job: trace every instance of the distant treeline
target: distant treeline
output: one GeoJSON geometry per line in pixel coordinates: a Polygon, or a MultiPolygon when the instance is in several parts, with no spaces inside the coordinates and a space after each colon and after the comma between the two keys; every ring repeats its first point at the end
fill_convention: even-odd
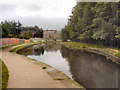
{"type": "Polygon", "coordinates": [[[116,47],[120,47],[120,17],[119,19],[120,13],[120,2],[78,2],[76,6],[73,9],[72,14],[73,14],[68,21],[67,27],[66,25],[65,28],[62,29],[62,40],[65,41],[68,39],[71,39],[72,41],[81,42],[96,44],[101,45],[111,46],[116,47]]]}
{"type": "Polygon", "coordinates": [[[15,22],[17,21],[4,21],[3,23],[2,21],[0,25],[1,29],[0,30],[2,30],[2,36],[0,37],[5,38],[13,38],[13,37],[17,38],[21,38],[28,39],[32,37],[37,37],[42,38],[43,36],[43,29],[38,27],[38,26],[31,27],[33,26],[27,27],[23,27],[21,23],[19,21],[15,22]]]}

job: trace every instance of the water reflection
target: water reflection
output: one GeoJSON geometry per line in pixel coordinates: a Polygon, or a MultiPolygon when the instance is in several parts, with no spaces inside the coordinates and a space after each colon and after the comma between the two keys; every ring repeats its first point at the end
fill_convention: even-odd
{"type": "Polygon", "coordinates": [[[118,88],[118,85],[120,85],[120,82],[118,82],[119,76],[118,71],[120,67],[116,64],[112,62],[105,57],[97,54],[85,51],[75,50],[73,50],[66,48],[60,44],[56,43],[54,43],[49,44],[45,44],[35,45],[31,47],[25,49],[20,52],[22,54],[26,55],[31,58],[36,59],[36,60],[44,62],[58,69],[66,74],[82,85],[87,88],[118,88]]]}
{"type": "Polygon", "coordinates": [[[70,64],[70,70],[73,76],[75,81],[77,81],[77,82],[82,84],[84,87],[91,88],[117,88],[120,83],[118,85],[118,65],[117,65],[114,63],[106,59],[106,57],[98,55],[99,54],[96,54],[84,51],[74,50],[70,50],[63,47],[65,49],[61,49],[65,51],[62,51],[62,56],[67,58],[67,59],[70,64]],[[66,53],[68,54],[63,54],[66,53]]]}
{"type": "Polygon", "coordinates": [[[26,48],[19,52],[18,53],[22,55],[27,55],[25,56],[30,55],[39,55],[37,56],[45,54],[44,53],[44,51],[49,52],[60,50],[61,45],[56,43],[47,43],[45,44],[40,44],[36,45],[26,48]]]}

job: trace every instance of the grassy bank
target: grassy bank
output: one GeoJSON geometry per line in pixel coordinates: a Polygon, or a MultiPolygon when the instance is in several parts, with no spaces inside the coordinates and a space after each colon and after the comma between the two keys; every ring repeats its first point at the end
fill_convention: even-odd
{"type": "MultiPolygon", "coordinates": [[[[13,46],[22,45],[20,44],[13,44],[13,45],[2,47],[0,49],[5,49],[13,46]]],[[[22,44],[23,44],[23,43],[22,42],[22,44]]]]}
{"type": "Polygon", "coordinates": [[[15,48],[9,51],[12,52],[16,52],[18,50],[28,46],[33,45],[44,43],[49,43],[56,42],[60,42],[58,41],[39,41],[41,42],[36,42],[28,43],[25,45],[20,46],[15,48]]]}
{"type": "Polygon", "coordinates": [[[114,56],[120,58],[120,54],[118,49],[117,48],[113,48],[101,46],[93,45],[83,43],[71,42],[66,42],[64,43],[65,47],[72,49],[77,49],[81,50],[88,49],[92,49],[96,50],[94,49],[101,51],[103,51],[109,53],[109,54],[114,56]]]}
{"type": "Polygon", "coordinates": [[[9,78],[8,70],[4,63],[4,61],[3,63],[1,59],[0,61],[2,65],[2,77],[1,76],[0,78],[2,78],[2,84],[2,88],[7,88],[8,76],[9,78]]]}

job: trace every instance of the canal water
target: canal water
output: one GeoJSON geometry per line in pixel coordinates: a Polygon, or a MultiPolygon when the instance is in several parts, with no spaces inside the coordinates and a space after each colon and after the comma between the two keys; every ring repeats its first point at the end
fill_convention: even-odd
{"type": "Polygon", "coordinates": [[[74,80],[86,88],[118,88],[120,84],[120,66],[107,59],[105,56],[99,55],[91,52],[76,50],[72,50],[65,47],[61,44],[57,43],[48,43],[46,44],[40,44],[29,47],[19,52],[19,54],[25,55],[30,58],[35,59],[35,60],[43,62],[55,68],[64,73],[72,79],[74,80]]]}

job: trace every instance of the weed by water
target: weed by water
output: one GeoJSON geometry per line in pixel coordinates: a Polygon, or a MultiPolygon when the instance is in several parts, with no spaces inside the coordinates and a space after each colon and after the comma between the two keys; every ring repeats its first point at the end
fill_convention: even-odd
{"type": "Polygon", "coordinates": [[[42,67],[42,69],[48,69],[46,67],[42,67]]]}

